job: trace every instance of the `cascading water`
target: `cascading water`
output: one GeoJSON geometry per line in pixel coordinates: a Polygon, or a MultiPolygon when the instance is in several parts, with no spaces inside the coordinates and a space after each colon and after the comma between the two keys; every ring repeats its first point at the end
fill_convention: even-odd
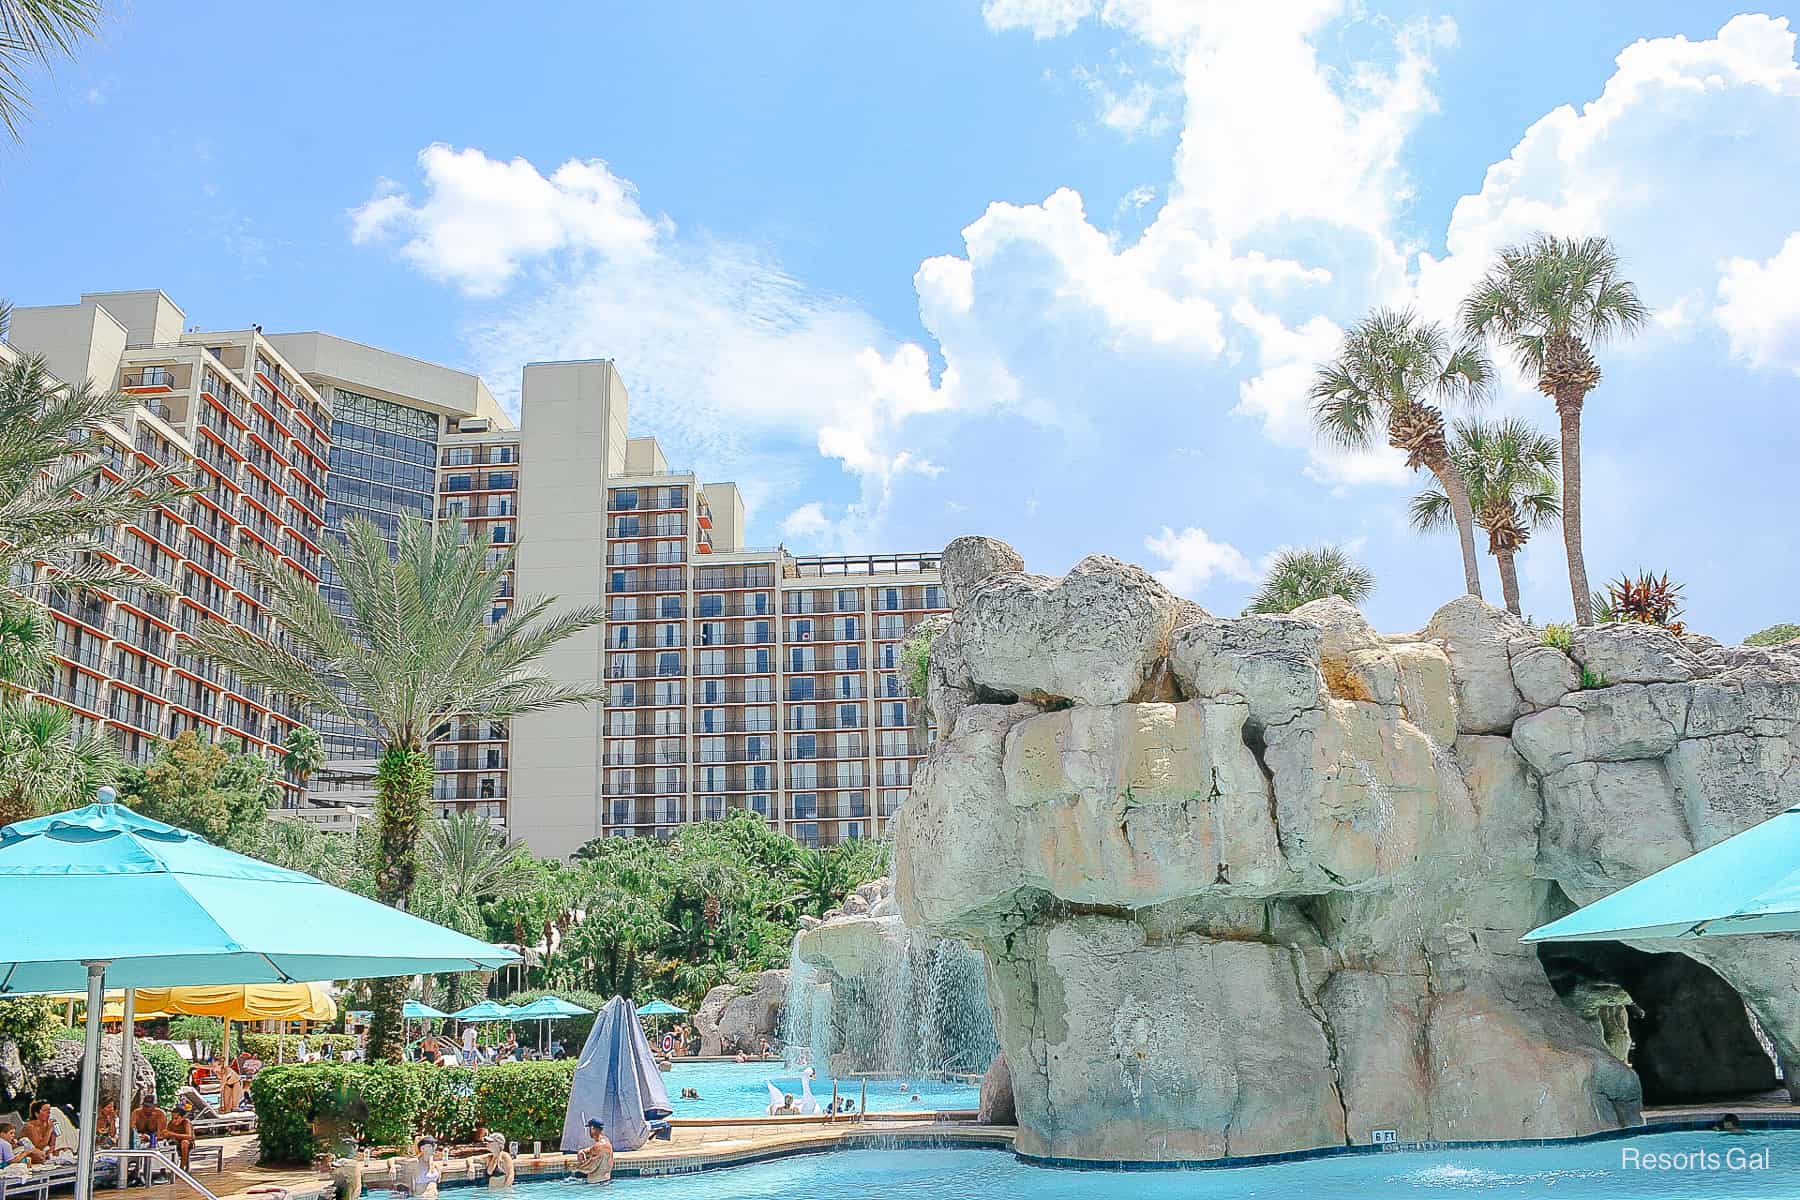
{"type": "MultiPolygon", "coordinates": [[[[884,915],[839,917],[838,921],[861,923],[862,932],[872,932],[881,952],[857,962],[857,974],[849,978],[808,963],[802,944],[808,933],[797,935],[790,957],[789,991],[780,1026],[785,1060],[792,1066],[809,1064],[836,1075],[870,1072],[919,1076],[984,1073],[999,1050],[987,996],[986,965],[980,954],[963,944],[907,929],[886,900],[884,915]]],[[[833,922],[813,936],[826,937],[842,927],[833,922]]]]}

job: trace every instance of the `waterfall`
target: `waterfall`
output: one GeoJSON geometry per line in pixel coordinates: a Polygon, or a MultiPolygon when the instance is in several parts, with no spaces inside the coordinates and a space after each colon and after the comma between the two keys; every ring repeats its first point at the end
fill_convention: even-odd
{"type": "Polygon", "coordinates": [[[820,1064],[828,1061],[832,1047],[831,1030],[832,986],[817,969],[803,960],[799,952],[800,934],[796,934],[790,949],[788,989],[781,1014],[778,1033],[784,1062],[791,1067],[820,1064]]]}

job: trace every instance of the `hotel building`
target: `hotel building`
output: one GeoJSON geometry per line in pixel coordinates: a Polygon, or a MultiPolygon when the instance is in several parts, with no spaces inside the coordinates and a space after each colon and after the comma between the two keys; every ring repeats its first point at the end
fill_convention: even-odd
{"type": "MultiPolygon", "coordinates": [[[[520,552],[492,605],[497,621],[520,594],[604,608],[606,623],[553,649],[543,667],[568,685],[607,688],[609,704],[528,715],[510,723],[458,718],[435,743],[437,812],[470,811],[506,827],[540,853],[566,855],[594,836],[668,836],[685,824],[750,809],[809,846],[879,835],[905,796],[931,733],[904,683],[898,648],[919,620],[944,608],[935,554],[804,556],[744,545],[746,511],[737,486],[672,469],[655,439],[629,436],[627,389],[611,360],[528,364],[522,375],[520,423],[512,422],[479,377],[321,333],[184,334],[182,313],[160,292],[83,296],[80,306],[16,310],[11,341],[18,352],[47,353],[58,376],[146,390],[142,429],[121,432],[162,454],[193,457],[213,499],[197,497],[196,563],[161,564],[162,543],[129,547],[195,597],[170,606],[173,630],[187,608],[263,624],[253,584],[230,557],[244,537],[272,545],[341,603],[329,562],[318,553],[353,515],[390,529],[401,514],[459,520],[520,552]]],[[[157,724],[139,725],[138,663],[73,633],[52,696],[100,703],[94,713],[141,759],[191,711],[174,701],[206,698],[213,725],[260,746],[278,742],[295,719],[203,664],[158,658],[157,724]],[[113,685],[85,683],[119,662],[122,719],[110,721],[113,685]]],[[[352,823],[368,810],[374,745],[353,724],[313,714],[333,764],[311,782],[305,816],[331,827],[352,823]]],[[[131,607],[112,603],[96,615],[133,633],[131,607]]],[[[186,553],[185,527],[168,551],[186,553]]]]}
{"type": "MultiPolygon", "coordinates": [[[[268,637],[267,590],[241,565],[241,552],[254,545],[277,555],[282,566],[318,583],[329,477],[330,420],[320,397],[258,330],[188,333],[183,311],[159,290],[86,294],[74,305],[16,308],[0,360],[40,354],[58,379],[121,388],[139,400],[124,422],[102,426],[96,444],[115,480],[132,464],[180,464],[196,493],[102,536],[102,554],[166,584],[168,592],[139,588],[71,595],[22,576],[8,582],[48,601],[55,633],[54,675],[40,695],[74,709],[80,724],[104,729],[135,762],[148,761],[158,742],[195,728],[211,739],[230,738],[275,759],[290,728],[306,719],[284,698],[266,694],[190,651],[187,635],[205,621],[226,621],[268,637]]],[[[299,788],[287,778],[288,804],[300,804],[299,788]]]]}

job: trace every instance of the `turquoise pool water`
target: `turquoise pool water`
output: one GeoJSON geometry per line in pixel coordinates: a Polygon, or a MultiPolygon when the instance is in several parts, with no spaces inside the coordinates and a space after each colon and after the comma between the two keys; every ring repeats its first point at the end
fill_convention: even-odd
{"type": "MultiPolygon", "coordinates": [[[[802,1094],[799,1074],[777,1063],[757,1064],[678,1062],[664,1077],[675,1117],[748,1116],[765,1114],[768,1102],[766,1082],[772,1080],[783,1093],[802,1094]],[[701,1095],[699,1101],[677,1099],[681,1088],[691,1087],[701,1095]]],[[[871,1080],[868,1084],[868,1103],[871,1111],[971,1109],[978,1105],[978,1089],[972,1086],[920,1079],[907,1081],[871,1080]],[[915,1093],[921,1098],[916,1103],[910,1099],[915,1093]]],[[[827,1078],[813,1080],[813,1091],[822,1106],[830,1101],[832,1083],[827,1078]]],[[[860,1100],[862,1084],[857,1079],[840,1082],[840,1095],[860,1100]]]]}
{"type": "MultiPolygon", "coordinates": [[[[1003,1151],[962,1149],[830,1152],[675,1177],[618,1180],[607,1195],[652,1200],[802,1200],[823,1197],[885,1197],[912,1200],[1145,1200],[1479,1200],[1485,1198],[1572,1200],[1754,1200],[1800,1195],[1800,1130],[1731,1136],[1701,1133],[1662,1134],[1552,1147],[1373,1154],[1231,1169],[1115,1172],[1063,1170],[1025,1165],[1003,1151]],[[1767,1151],[1766,1166],[1726,1164],[1767,1151]],[[1696,1152],[1718,1156],[1716,1168],[1690,1162],[1696,1152]],[[1630,1164],[1657,1161],[1656,1155],[1669,1155],[1657,1171],[1630,1164]]],[[[572,1200],[580,1185],[557,1182],[522,1185],[539,1200],[572,1200]]]]}

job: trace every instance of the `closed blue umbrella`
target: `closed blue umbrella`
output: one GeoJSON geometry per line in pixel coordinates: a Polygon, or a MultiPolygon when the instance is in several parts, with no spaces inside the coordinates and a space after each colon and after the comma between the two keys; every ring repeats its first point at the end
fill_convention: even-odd
{"type": "Polygon", "coordinates": [[[1523,936],[1524,942],[1618,940],[1687,940],[1735,935],[1800,931],[1800,806],[1796,806],[1523,936]]]}
{"type": "Polygon", "coordinates": [[[516,955],[301,874],[223,850],[197,835],[142,816],[113,801],[112,789],[100,789],[100,804],[0,828],[0,912],[38,914],[42,919],[13,922],[0,946],[0,996],[85,989],[89,995],[76,1184],[78,1200],[91,1196],[102,1000],[107,985],[124,988],[298,981],[489,970],[516,960],[516,955]]]}

